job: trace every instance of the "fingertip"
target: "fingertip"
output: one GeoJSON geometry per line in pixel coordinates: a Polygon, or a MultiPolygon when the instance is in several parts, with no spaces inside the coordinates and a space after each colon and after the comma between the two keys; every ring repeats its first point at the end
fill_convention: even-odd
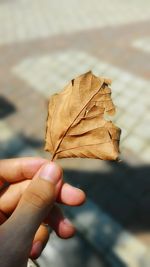
{"type": "Polygon", "coordinates": [[[37,259],[41,254],[43,249],[43,245],[41,241],[39,241],[35,242],[32,246],[32,248],[30,254],[30,258],[33,259],[37,259]]]}
{"type": "Polygon", "coordinates": [[[67,219],[69,218],[64,218],[60,223],[58,229],[57,228],[56,233],[60,238],[65,239],[67,239],[73,237],[76,231],[76,229],[74,225],[70,222],[71,221],[67,219]]]}
{"type": "Polygon", "coordinates": [[[86,195],[84,191],[82,189],[76,188],[76,189],[78,192],[79,195],[78,198],[79,196],[77,204],[76,205],[78,206],[84,204],[86,200],[86,195]]]}
{"type": "Polygon", "coordinates": [[[65,217],[64,216],[60,208],[56,205],[55,204],[49,215],[46,219],[45,222],[49,224],[50,226],[60,238],[66,239],[72,237],[75,233],[75,228],[71,221],[65,217]]]}
{"type": "Polygon", "coordinates": [[[84,191],[71,185],[67,183],[63,184],[62,188],[58,197],[57,201],[64,204],[71,206],[78,206],[83,204],[86,200],[86,195],[84,191]]]}
{"type": "Polygon", "coordinates": [[[41,224],[35,235],[33,242],[32,247],[30,254],[30,258],[35,259],[37,259],[40,255],[45,247],[48,241],[50,235],[49,231],[49,227],[46,226],[48,225],[42,224],[41,224]]]}

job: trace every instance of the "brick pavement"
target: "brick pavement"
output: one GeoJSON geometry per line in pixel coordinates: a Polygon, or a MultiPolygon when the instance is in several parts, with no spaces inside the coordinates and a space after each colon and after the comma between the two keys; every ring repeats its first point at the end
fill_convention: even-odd
{"type": "Polygon", "coordinates": [[[0,15],[1,19],[0,34],[0,94],[6,106],[0,106],[0,158],[7,157],[38,154],[46,157],[50,156],[43,151],[43,141],[45,133],[45,122],[47,114],[47,100],[51,94],[61,89],[71,79],[77,75],[91,69],[98,75],[107,76],[113,80],[112,86],[113,98],[119,110],[113,120],[122,129],[121,150],[122,162],[117,164],[90,160],[62,160],[61,163],[65,170],[66,179],[86,190],[88,197],[98,205],[102,210],[134,235],[149,248],[150,238],[149,232],[150,226],[149,208],[150,204],[149,190],[150,186],[149,180],[150,168],[149,170],[150,154],[149,140],[150,132],[149,128],[150,118],[149,114],[150,60],[149,47],[150,5],[148,0],[142,1],[124,1],[115,0],[114,5],[108,0],[102,0],[100,4],[98,0],[91,1],[70,1],[54,2],[37,0],[29,1],[21,0],[0,2],[0,15]]]}

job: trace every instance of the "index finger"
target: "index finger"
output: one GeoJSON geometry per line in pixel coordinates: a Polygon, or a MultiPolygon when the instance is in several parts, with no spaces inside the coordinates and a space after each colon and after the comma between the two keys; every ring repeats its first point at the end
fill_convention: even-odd
{"type": "Polygon", "coordinates": [[[42,158],[34,157],[27,157],[23,158],[19,158],[9,159],[0,160],[0,179],[2,184],[4,180],[5,181],[8,183],[12,183],[27,179],[32,179],[34,175],[40,168],[43,164],[47,162],[47,160],[42,158]]]}

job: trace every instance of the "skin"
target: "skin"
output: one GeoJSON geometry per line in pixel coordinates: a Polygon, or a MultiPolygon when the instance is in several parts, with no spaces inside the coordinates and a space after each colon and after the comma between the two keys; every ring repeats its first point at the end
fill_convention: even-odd
{"type": "Polygon", "coordinates": [[[61,167],[54,163],[51,163],[44,159],[40,158],[18,158],[14,159],[0,160],[0,179],[3,179],[9,183],[9,187],[0,193],[0,266],[7,267],[13,266],[24,267],[26,266],[28,257],[35,259],[39,257],[49,238],[49,231],[47,225],[49,225],[56,233],[59,237],[64,239],[72,237],[75,232],[75,227],[64,216],[58,204],[63,204],[71,206],[77,206],[83,204],[85,200],[85,193],[81,190],[70,185],[64,182],[61,167]],[[48,181],[41,179],[40,176],[41,170],[48,164],[53,164],[55,169],[55,175],[58,181],[56,185],[48,181]]]}

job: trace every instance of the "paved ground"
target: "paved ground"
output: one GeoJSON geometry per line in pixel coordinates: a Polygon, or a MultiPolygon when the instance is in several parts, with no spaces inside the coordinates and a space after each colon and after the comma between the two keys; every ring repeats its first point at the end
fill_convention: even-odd
{"type": "MultiPolygon", "coordinates": [[[[65,170],[66,179],[86,190],[88,198],[105,214],[109,216],[111,224],[116,223],[128,231],[136,240],[144,245],[148,254],[150,242],[150,218],[149,214],[150,202],[150,148],[149,144],[150,130],[149,126],[150,122],[149,107],[150,89],[150,4],[148,0],[136,0],[128,1],[93,0],[72,1],[66,0],[61,1],[21,0],[5,0],[0,3],[0,126],[0,158],[27,155],[40,155],[50,157],[47,153],[43,152],[43,142],[45,131],[45,122],[47,114],[47,101],[50,95],[59,90],[72,78],[90,69],[96,74],[109,77],[113,80],[112,89],[114,102],[118,106],[118,111],[114,118],[115,123],[122,128],[121,149],[122,162],[118,163],[101,162],[96,160],[62,160],[61,163],[65,170]]],[[[112,248],[116,246],[121,235],[116,234],[112,248]]],[[[94,266],[84,262],[86,257],[84,252],[81,265],[88,266],[94,266]]],[[[101,258],[107,258],[106,251],[102,249],[101,258]]],[[[82,244],[81,239],[77,238],[73,244],[82,244]]],[[[126,266],[135,266],[126,262],[126,266]]],[[[83,252],[86,245],[81,245],[83,252]]],[[[143,262],[138,265],[144,267],[143,262]]],[[[146,261],[149,267],[150,261],[146,261]]],[[[75,266],[71,262],[69,266],[75,266]]],[[[112,266],[122,266],[116,264],[112,266]]],[[[74,251],[74,245],[71,250],[74,251]]],[[[96,255],[95,266],[97,261],[96,255]]]]}

